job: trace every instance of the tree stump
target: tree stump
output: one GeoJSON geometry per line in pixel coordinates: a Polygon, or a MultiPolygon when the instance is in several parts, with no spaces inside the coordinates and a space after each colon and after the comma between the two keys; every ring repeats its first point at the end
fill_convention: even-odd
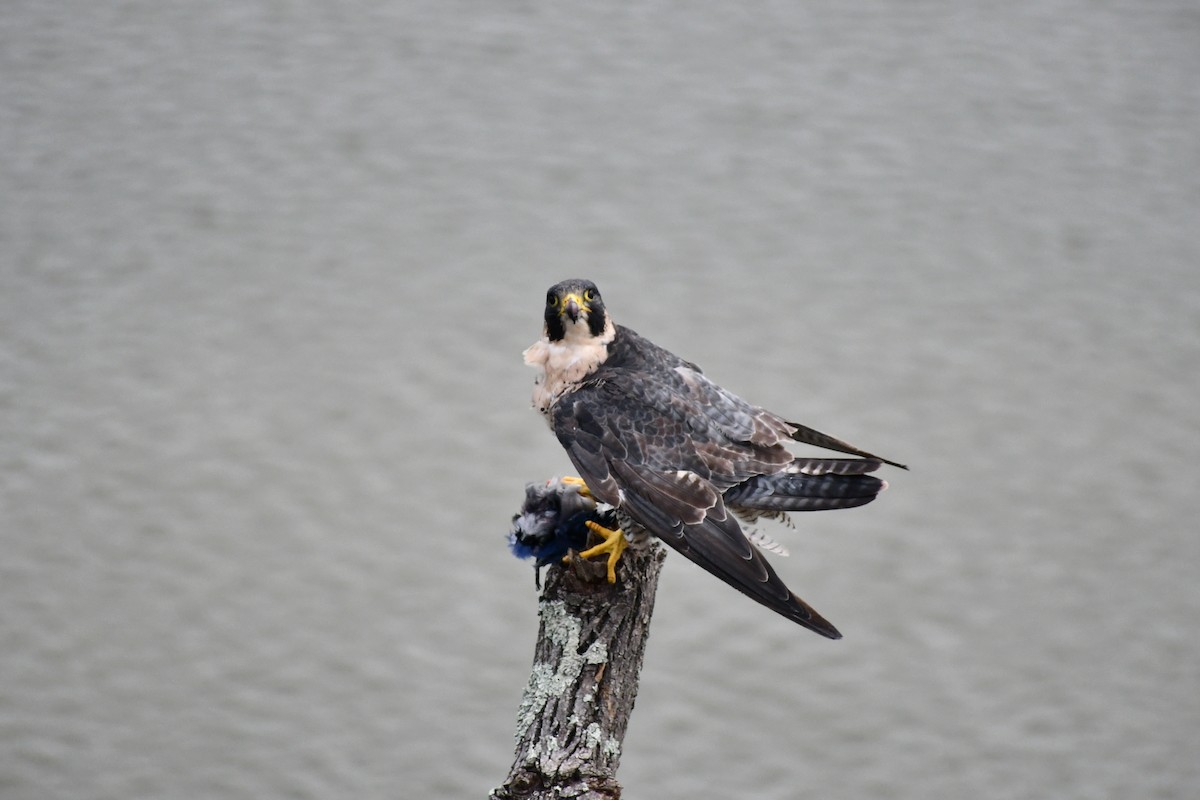
{"type": "Polygon", "coordinates": [[[665,558],[665,549],[654,539],[646,547],[627,548],[618,566],[616,584],[607,583],[604,559],[591,562],[573,557],[569,566],[550,565],[539,604],[540,629],[531,673],[517,717],[515,760],[504,784],[491,792],[491,800],[545,800],[571,798],[582,800],[612,800],[622,793],[615,776],[628,723],[634,705],[660,571],[665,558]]]}

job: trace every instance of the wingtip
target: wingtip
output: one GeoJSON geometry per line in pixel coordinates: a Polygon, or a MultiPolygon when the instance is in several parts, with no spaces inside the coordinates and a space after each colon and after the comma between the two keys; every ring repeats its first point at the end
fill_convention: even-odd
{"type": "Polygon", "coordinates": [[[909,467],[905,464],[890,460],[874,454],[867,453],[864,457],[894,467],[908,471],[909,467]]]}
{"type": "Polygon", "coordinates": [[[818,613],[815,609],[792,592],[788,602],[789,613],[784,614],[802,626],[829,639],[836,640],[842,638],[842,635],[835,626],[818,613]]]}
{"type": "Polygon", "coordinates": [[[800,623],[805,627],[831,640],[837,640],[842,638],[842,635],[838,629],[814,611],[809,608],[812,614],[811,618],[800,623]]]}
{"type": "Polygon", "coordinates": [[[908,470],[908,466],[876,455],[856,447],[848,442],[821,432],[813,428],[792,422],[786,423],[794,429],[791,434],[791,438],[798,442],[879,461],[901,469],[908,470]]]}

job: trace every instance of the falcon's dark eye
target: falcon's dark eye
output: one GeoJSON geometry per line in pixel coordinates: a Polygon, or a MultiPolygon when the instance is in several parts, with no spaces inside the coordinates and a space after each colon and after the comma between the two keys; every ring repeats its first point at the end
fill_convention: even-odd
{"type": "Polygon", "coordinates": [[[559,299],[557,295],[553,293],[549,293],[547,296],[547,305],[551,307],[555,307],[558,305],[559,299]]]}
{"type": "Polygon", "coordinates": [[[595,298],[595,294],[594,290],[590,289],[586,289],[583,294],[584,301],[588,302],[592,302],[595,298]]]}

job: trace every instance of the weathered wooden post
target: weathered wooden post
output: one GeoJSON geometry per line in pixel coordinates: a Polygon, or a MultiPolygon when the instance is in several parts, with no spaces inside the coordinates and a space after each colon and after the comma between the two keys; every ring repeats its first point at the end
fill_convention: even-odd
{"type": "Polygon", "coordinates": [[[539,605],[540,628],[531,673],[517,717],[515,760],[504,784],[491,792],[491,800],[578,798],[582,800],[612,800],[622,793],[616,778],[623,740],[636,697],[658,580],[666,550],[654,540],[646,546],[626,550],[620,562],[616,584],[607,583],[605,563],[573,559],[568,566],[550,565],[539,605]]]}

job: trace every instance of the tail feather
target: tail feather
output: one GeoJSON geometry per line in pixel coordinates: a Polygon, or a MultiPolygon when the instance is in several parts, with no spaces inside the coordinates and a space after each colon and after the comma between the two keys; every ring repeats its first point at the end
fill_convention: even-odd
{"type": "Polygon", "coordinates": [[[769,511],[809,511],[857,507],[869,503],[888,486],[885,482],[873,476],[858,473],[870,471],[880,465],[878,461],[854,462],[847,460],[826,460],[822,465],[801,464],[794,472],[792,468],[779,473],[757,476],[727,490],[724,495],[725,502],[729,507],[769,511]],[[832,461],[837,461],[837,472],[829,468],[832,461]],[[810,474],[805,467],[816,469],[815,474],[810,474]],[[851,468],[850,463],[863,466],[851,468]]]}
{"type": "Polygon", "coordinates": [[[860,475],[878,470],[882,464],[880,460],[872,458],[868,459],[812,458],[796,458],[783,470],[788,473],[801,473],[814,476],[827,474],[848,475],[860,475]]]}

